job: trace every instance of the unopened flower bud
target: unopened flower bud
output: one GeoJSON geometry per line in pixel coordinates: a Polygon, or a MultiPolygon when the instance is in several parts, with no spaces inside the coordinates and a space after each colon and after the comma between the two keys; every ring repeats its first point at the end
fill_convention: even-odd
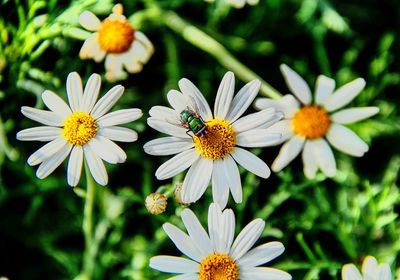
{"type": "Polygon", "coordinates": [[[167,203],[167,199],[163,194],[157,193],[152,193],[147,196],[145,201],[145,205],[148,211],[152,214],[157,215],[163,213],[166,209],[167,203]]]}

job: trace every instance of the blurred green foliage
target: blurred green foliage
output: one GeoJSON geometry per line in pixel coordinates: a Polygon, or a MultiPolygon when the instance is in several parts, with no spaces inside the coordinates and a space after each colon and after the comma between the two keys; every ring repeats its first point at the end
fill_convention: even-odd
{"type": "MultiPolygon", "coordinates": [[[[117,108],[138,107],[147,112],[152,105],[166,105],[166,94],[169,89],[176,88],[179,78],[186,77],[196,83],[208,99],[213,100],[218,84],[232,57],[280,91],[288,90],[278,70],[281,63],[289,64],[313,86],[318,73],[329,75],[341,85],[357,77],[365,78],[368,86],[352,104],[356,106],[380,106],[380,115],[350,127],[369,143],[371,150],[362,158],[352,158],[336,152],[339,172],[334,179],[326,179],[321,175],[311,181],[304,178],[300,158],[285,170],[264,181],[241,169],[245,200],[239,205],[229,202],[237,217],[237,231],[256,216],[265,219],[267,225],[261,241],[278,240],[285,244],[286,252],[270,265],[288,271],[296,279],[340,279],[340,269],[344,263],[358,263],[367,255],[375,255],[380,262],[388,262],[400,278],[400,195],[399,191],[400,143],[399,95],[400,89],[400,4],[398,0],[377,1],[301,0],[264,0],[258,5],[237,10],[225,5],[223,0],[211,4],[198,0],[123,1],[126,13],[134,25],[148,36],[155,46],[156,53],[141,73],[133,75],[121,83],[127,89],[117,108]],[[213,39],[218,52],[214,53],[210,45],[184,33],[179,23],[192,27],[202,36],[213,39]]],[[[79,28],[78,17],[83,10],[90,10],[102,18],[109,14],[113,5],[112,1],[67,1],[1,0],[0,5],[0,240],[1,247],[0,274],[14,279],[74,279],[81,271],[84,246],[82,227],[85,181],[82,177],[80,187],[73,189],[66,185],[65,164],[44,180],[35,178],[35,170],[24,162],[40,143],[16,142],[15,133],[21,129],[33,126],[33,122],[21,116],[21,105],[43,107],[39,96],[44,89],[50,89],[65,97],[64,81],[69,72],[78,71],[85,81],[93,71],[104,75],[104,65],[79,60],[78,52],[87,33],[79,28]]],[[[107,166],[110,177],[109,187],[100,188],[96,195],[94,237],[96,253],[95,279],[164,279],[168,277],[147,267],[149,258],[157,254],[180,254],[162,231],[161,226],[166,221],[182,226],[179,216],[182,207],[170,198],[166,214],[151,216],[144,207],[145,196],[161,187],[170,189],[183,179],[179,176],[172,181],[156,181],[154,171],[165,159],[145,155],[141,145],[159,135],[146,125],[146,116],[131,126],[139,132],[139,142],[123,146],[129,158],[125,164],[107,166]]],[[[207,191],[205,197],[191,207],[206,225],[208,205],[211,201],[211,192],[207,191]]],[[[269,165],[277,154],[278,148],[255,150],[269,165]]],[[[250,78],[237,72],[237,87],[250,78]]],[[[103,80],[102,95],[114,85],[103,80]]]]}

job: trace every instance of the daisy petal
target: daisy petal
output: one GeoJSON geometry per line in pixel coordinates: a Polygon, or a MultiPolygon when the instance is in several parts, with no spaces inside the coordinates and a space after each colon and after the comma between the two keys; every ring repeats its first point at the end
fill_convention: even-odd
{"type": "Polygon", "coordinates": [[[83,148],[80,146],[74,146],[71,152],[68,163],[67,174],[67,181],[70,186],[75,187],[79,182],[81,175],[82,166],[83,160],[83,148]]]}
{"type": "Polygon", "coordinates": [[[235,202],[237,203],[241,203],[242,201],[242,191],[241,180],[239,170],[237,165],[233,159],[229,156],[228,156],[223,159],[223,163],[226,176],[227,183],[230,189],[235,202]]]}
{"type": "Polygon", "coordinates": [[[230,209],[225,209],[222,214],[221,220],[222,228],[221,243],[222,247],[220,251],[222,252],[220,253],[228,254],[231,248],[234,239],[235,229],[235,217],[233,211],[230,209]]]}
{"type": "Polygon", "coordinates": [[[303,148],[302,157],[304,168],[304,172],[305,176],[309,179],[313,179],[315,176],[318,169],[317,163],[314,157],[312,149],[312,144],[310,141],[306,141],[303,148]]]}
{"type": "Polygon", "coordinates": [[[198,272],[199,268],[198,269],[199,264],[191,260],[185,258],[170,256],[155,256],[150,259],[150,261],[149,266],[154,269],[164,272],[169,273],[189,273],[198,272]]]}
{"type": "Polygon", "coordinates": [[[291,68],[284,64],[283,63],[280,67],[281,71],[290,90],[302,103],[306,105],[311,103],[312,98],[311,91],[308,85],[304,79],[298,74],[293,70],[291,68]]]}
{"type": "Polygon", "coordinates": [[[382,280],[391,280],[392,278],[392,276],[390,268],[388,264],[382,264],[380,265],[379,266],[379,270],[378,274],[377,279],[382,280]]]}
{"type": "Polygon", "coordinates": [[[197,247],[202,254],[202,258],[206,257],[209,254],[213,251],[212,245],[210,239],[208,235],[195,215],[190,209],[187,208],[182,211],[181,217],[186,229],[187,229],[189,235],[193,241],[197,246],[197,247]]]}
{"type": "MultiPolygon", "coordinates": [[[[127,74],[123,71],[124,57],[118,54],[112,54],[108,53],[105,60],[106,78],[110,81],[114,81],[126,78],[127,74]]],[[[139,71],[142,69],[140,68],[137,70],[139,71]]]]}
{"type": "Polygon", "coordinates": [[[125,152],[116,144],[107,138],[102,136],[97,135],[97,136],[93,138],[89,141],[87,145],[91,148],[93,152],[97,154],[99,157],[107,162],[112,164],[125,162],[125,161],[127,157],[125,152]]]}
{"type": "Polygon", "coordinates": [[[21,109],[22,114],[28,118],[38,122],[45,125],[54,126],[62,126],[63,124],[61,117],[55,113],[51,111],[47,111],[34,108],[25,106],[24,105],[21,109]]]}
{"type": "Polygon", "coordinates": [[[294,135],[292,128],[291,120],[281,120],[267,128],[266,129],[267,133],[272,134],[281,134],[281,139],[274,145],[278,145],[286,141],[294,135]]]}
{"type": "Polygon", "coordinates": [[[222,231],[221,233],[222,225],[221,221],[222,219],[222,211],[220,206],[216,203],[211,203],[209,207],[208,214],[208,229],[209,235],[212,245],[212,247],[214,251],[218,251],[218,248],[221,248],[220,242],[222,241],[222,231]]]}
{"type": "Polygon", "coordinates": [[[135,37],[140,43],[144,45],[147,50],[147,52],[151,55],[154,51],[154,47],[150,40],[148,38],[145,34],[139,31],[136,31],[135,33],[135,37]]]}
{"type": "Polygon", "coordinates": [[[68,75],[66,85],[67,94],[69,103],[71,108],[73,112],[79,111],[83,93],[82,84],[81,78],[80,77],[77,72],[73,72],[68,75]]]}
{"type": "Polygon", "coordinates": [[[357,122],[361,120],[363,120],[372,116],[378,113],[380,108],[376,107],[360,107],[358,108],[351,108],[342,110],[335,113],[330,116],[332,121],[336,123],[343,124],[347,124],[357,122]]]}
{"type": "Polygon", "coordinates": [[[212,190],[213,202],[218,203],[222,209],[226,207],[228,199],[229,195],[229,187],[226,181],[226,177],[224,173],[223,160],[215,160],[214,163],[212,175],[212,190]]]}
{"type": "Polygon", "coordinates": [[[17,133],[16,138],[21,141],[51,141],[61,136],[62,133],[62,129],[58,127],[41,126],[25,129],[17,133]]]}
{"type": "Polygon", "coordinates": [[[201,158],[193,163],[193,164],[186,175],[182,187],[183,191],[182,192],[183,202],[188,202],[189,203],[197,201],[203,194],[207,187],[210,181],[212,173],[213,167],[213,161],[205,158],[201,158]]]}
{"type": "Polygon", "coordinates": [[[348,154],[353,156],[360,157],[364,155],[364,153],[368,151],[368,145],[358,136],[354,132],[348,128],[344,126],[337,124],[332,124],[330,128],[326,137],[332,146],[341,151],[348,154]]]}
{"type": "Polygon", "coordinates": [[[70,145],[65,145],[57,152],[52,156],[44,160],[41,164],[37,170],[36,175],[38,178],[43,179],[45,178],[53,172],[65,159],[68,155],[71,150],[72,146],[70,145]]]}
{"type": "Polygon", "coordinates": [[[90,113],[89,112],[93,109],[93,107],[97,100],[99,93],[101,85],[101,79],[100,75],[96,74],[92,74],[89,78],[86,84],[81,104],[81,111],[90,113]]]}
{"type": "Polygon", "coordinates": [[[372,256],[368,256],[364,259],[362,267],[362,272],[365,279],[379,279],[377,278],[378,272],[378,264],[377,260],[373,257],[372,256]]]}
{"type": "Polygon", "coordinates": [[[168,107],[162,106],[153,106],[149,111],[149,115],[152,117],[164,120],[170,120],[168,119],[174,120],[174,123],[179,123],[180,120],[179,119],[176,111],[175,110],[168,107]]]}
{"type": "Polygon", "coordinates": [[[72,112],[68,105],[67,105],[63,99],[53,92],[49,90],[47,90],[42,93],[42,99],[45,105],[52,111],[58,115],[63,119],[65,119],[68,115],[72,114],[72,112]]]}
{"type": "Polygon", "coordinates": [[[248,252],[241,258],[238,261],[239,266],[242,267],[258,266],[269,262],[277,257],[283,253],[285,249],[282,243],[278,242],[268,242],[253,249],[248,252]]]}
{"type": "Polygon", "coordinates": [[[172,177],[180,173],[190,167],[200,156],[199,154],[194,151],[194,149],[190,149],[182,152],[176,155],[167,161],[158,168],[155,174],[156,178],[159,180],[164,180],[172,177]]]}
{"type": "Polygon", "coordinates": [[[265,129],[253,129],[248,131],[247,131],[237,134],[237,138],[236,145],[244,147],[263,147],[276,145],[280,140],[282,136],[278,133],[270,133],[265,129]]]}
{"type": "Polygon", "coordinates": [[[249,268],[245,268],[240,270],[241,272],[241,279],[246,280],[288,280],[292,279],[291,275],[284,271],[272,268],[266,267],[255,267],[249,268]]]}
{"type": "Polygon", "coordinates": [[[235,240],[233,244],[229,255],[235,260],[239,260],[242,256],[248,252],[248,251],[254,244],[259,238],[265,226],[265,222],[262,219],[258,218],[249,223],[239,234],[235,240]]]}
{"type": "Polygon", "coordinates": [[[170,90],[167,94],[167,98],[169,103],[174,110],[179,113],[186,109],[188,105],[187,100],[184,95],[180,92],[176,90],[170,90]]]}
{"type": "Polygon", "coordinates": [[[168,278],[168,280],[198,280],[199,275],[197,274],[182,274],[180,275],[168,278]]]}
{"type": "Polygon", "coordinates": [[[153,117],[149,117],[147,120],[147,124],[154,129],[159,131],[160,132],[173,136],[190,139],[191,137],[186,133],[187,131],[185,128],[172,124],[164,120],[161,120],[157,118],[153,117]]]}
{"type": "Polygon", "coordinates": [[[86,29],[90,31],[94,31],[98,30],[101,24],[100,20],[91,12],[87,11],[84,11],[79,17],[79,23],[86,29]]]}
{"type": "Polygon", "coordinates": [[[92,151],[89,145],[85,145],[83,148],[84,153],[84,157],[88,165],[91,174],[97,183],[103,186],[107,184],[108,182],[108,175],[105,168],[104,164],[100,158],[92,151]]]}
{"type": "Polygon", "coordinates": [[[202,255],[195,245],[193,243],[192,239],[185,233],[181,230],[175,226],[169,223],[164,223],[163,228],[165,232],[178,249],[184,254],[190,258],[198,262],[200,262],[202,258],[202,255]]]}
{"type": "Polygon", "coordinates": [[[346,84],[335,91],[330,97],[326,98],[322,104],[328,112],[334,111],[346,105],[352,101],[362,90],[365,86],[365,80],[361,78],[358,78],[346,84]]]}
{"type": "MultiPolygon", "coordinates": [[[[256,113],[253,113],[239,119],[235,122],[233,124],[233,128],[234,126],[236,132],[241,132],[256,128],[257,128],[272,120],[276,115],[275,109],[273,108],[268,108],[256,113]]],[[[279,120],[279,118],[275,118],[275,122],[279,120]]],[[[282,117],[281,114],[280,117],[282,117]]]]}
{"type": "Polygon", "coordinates": [[[358,269],[352,264],[347,264],[343,266],[342,271],[342,279],[345,280],[363,280],[363,278],[360,273],[358,269]]]}
{"type": "Polygon", "coordinates": [[[105,127],[123,124],[131,122],[136,120],[140,118],[143,114],[141,110],[136,108],[131,108],[133,109],[124,109],[115,111],[107,114],[103,116],[98,119],[97,124],[101,127],[105,127]]]}
{"type": "Polygon", "coordinates": [[[161,138],[155,139],[148,142],[143,146],[145,152],[152,155],[170,155],[179,153],[189,149],[193,147],[194,145],[193,141],[189,139],[185,139],[174,137],[163,137],[161,138]]]}
{"type": "Polygon", "coordinates": [[[325,99],[331,96],[335,88],[335,81],[332,79],[323,75],[319,75],[316,82],[315,102],[315,103],[319,105],[323,103],[325,99]]]}
{"type": "Polygon", "coordinates": [[[27,163],[31,166],[33,166],[39,164],[59,151],[67,144],[65,139],[61,137],[59,137],[46,144],[39,149],[35,152],[28,158],[27,163]]]}
{"type": "Polygon", "coordinates": [[[233,98],[235,86],[235,78],[233,72],[228,71],[224,76],[220,84],[215,101],[214,108],[214,118],[225,118],[227,114],[233,98]]]}
{"type": "Polygon", "coordinates": [[[325,175],[329,177],[332,177],[336,175],[336,162],[332,151],[330,147],[327,142],[323,139],[319,139],[317,140],[309,141],[312,143],[312,147],[314,157],[317,163],[317,164],[325,175]]]}
{"type": "Polygon", "coordinates": [[[248,108],[258,93],[261,86],[261,82],[258,80],[254,80],[244,85],[240,90],[235,96],[232,101],[229,111],[225,119],[231,122],[232,123],[238,119],[248,108]]]}
{"type": "Polygon", "coordinates": [[[236,162],[249,171],[258,176],[266,179],[270,176],[271,172],[267,164],[258,157],[252,153],[246,150],[239,147],[236,147],[234,152],[230,155],[234,158],[236,162]]]}
{"type": "Polygon", "coordinates": [[[120,85],[116,85],[111,89],[99,100],[98,100],[90,114],[96,119],[97,119],[107,113],[112,107],[119,99],[122,95],[124,91],[124,87],[120,85]]]}
{"type": "Polygon", "coordinates": [[[267,109],[272,107],[273,109],[274,107],[277,112],[283,112],[285,117],[285,118],[289,119],[293,117],[294,115],[298,110],[300,106],[300,102],[292,95],[288,94],[283,96],[280,100],[275,100],[267,98],[258,98],[255,100],[254,107],[259,110],[267,109]]]}
{"type": "Polygon", "coordinates": [[[296,136],[293,136],[289,141],[284,144],[280,150],[279,154],[275,160],[271,167],[274,172],[278,172],[288,165],[292,160],[298,156],[302,149],[305,141],[305,138],[300,137],[296,136]]]}
{"type": "Polygon", "coordinates": [[[131,129],[123,127],[113,126],[109,126],[107,127],[101,128],[97,133],[97,135],[103,136],[109,139],[114,141],[125,142],[133,142],[137,140],[138,136],[137,132],[131,129]]]}
{"type": "Polygon", "coordinates": [[[184,78],[180,80],[178,84],[181,91],[184,94],[191,96],[195,99],[197,106],[199,110],[199,113],[205,121],[206,120],[212,118],[212,113],[210,108],[206,100],[197,87],[189,80],[185,78],[184,78]]]}

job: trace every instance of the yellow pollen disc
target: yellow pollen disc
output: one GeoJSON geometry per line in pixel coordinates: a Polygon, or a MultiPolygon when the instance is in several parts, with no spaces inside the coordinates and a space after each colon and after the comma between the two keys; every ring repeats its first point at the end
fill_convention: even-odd
{"type": "Polygon", "coordinates": [[[64,138],[66,139],[69,144],[81,146],[85,144],[91,140],[95,136],[97,132],[97,126],[95,121],[93,117],[89,114],[85,112],[75,112],[67,118],[64,124],[63,133],[64,138]]]}
{"type": "Polygon", "coordinates": [[[107,18],[102,22],[98,32],[99,32],[98,41],[102,49],[109,53],[122,53],[127,51],[130,47],[134,39],[134,30],[130,23],[126,20],[116,19],[111,19],[107,18]]]}
{"type": "Polygon", "coordinates": [[[198,136],[193,137],[195,146],[195,150],[203,157],[215,160],[223,158],[229,154],[234,150],[236,141],[236,132],[233,128],[231,124],[224,120],[218,120],[214,119],[206,123],[206,135],[198,136]]]}
{"type": "Polygon", "coordinates": [[[326,111],[322,108],[318,106],[314,105],[309,105],[301,108],[294,116],[292,120],[292,124],[294,132],[298,135],[305,137],[308,139],[316,139],[325,136],[330,126],[331,122],[330,118],[326,111]]]}
{"type": "Polygon", "coordinates": [[[201,261],[200,266],[199,280],[235,280],[239,279],[239,270],[238,266],[231,257],[223,254],[210,254],[205,258],[201,261]]]}

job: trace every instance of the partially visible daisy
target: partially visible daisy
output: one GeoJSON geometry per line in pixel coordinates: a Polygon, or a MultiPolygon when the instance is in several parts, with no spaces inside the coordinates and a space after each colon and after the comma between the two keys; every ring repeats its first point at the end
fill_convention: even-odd
{"type": "Polygon", "coordinates": [[[272,166],[273,171],[278,172],[286,166],[302,151],[302,156],[305,175],[309,178],[314,178],[319,167],[328,178],[336,175],[336,164],[334,156],[329,144],[339,150],[352,156],[361,157],[368,151],[368,145],[344,124],[353,123],[370,117],[378,113],[380,108],[374,107],[363,107],[338,110],[348,104],[361,92],[365,85],[364,79],[359,78],[335,90],[335,80],[322,75],[317,78],[314,101],[312,101],[311,91],[306,82],[294,71],[286,65],[281,65],[281,70],[288,86],[293,95],[285,95],[281,100],[277,101],[265,98],[258,98],[255,103],[256,108],[262,110],[272,106],[284,112],[285,118],[268,129],[269,132],[281,132],[283,136],[280,142],[286,142],[282,147],[272,166]]]}
{"type": "MultiPolygon", "coordinates": [[[[259,0],[225,0],[225,2],[236,8],[242,8],[244,7],[246,3],[253,6],[258,4],[259,2],[259,0]]],[[[215,2],[215,0],[205,0],[205,1],[210,3],[215,2]]]]}
{"type": "Polygon", "coordinates": [[[120,163],[125,161],[127,157],[124,151],[112,141],[132,142],[137,140],[137,133],[130,129],[118,126],[136,120],[142,116],[141,109],[127,109],[119,110],[109,113],[108,112],[123,94],[124,88],[120,85],[115,86],[106,93],[102,98],[97,101],[101,84],[101,80],[99,74],[91,74],[83,91],[81,79],[77,73],[73,72],[68,75],[66,84],[69,106],[54,92],[47,90],[43,92],[42,97],[44,103],[51,111],[42,110],[30,107],[22,107],[21,111],[26,117],[46,125],[22,130],[17,135],[17,139],[23,141],[36,141],[49,142],[34,153],[27,160],[28,164],[32,166],[40,164],[36,174],[38,178],[43,179],[53,172],[65,159],[69,155],[67,174],[67,181],[70,186],[76,186],[79,181],[84,157],[94,180],[101,185],[106,185],[108,181],[108,176],[102,160],[111,163],[120,163]]]}
{"type": "Polygon", "coordinates": [[[157,270],[168,273],[181,274],[168,279],[202,280],[279,280],[293,279],[288,273],[274,268],[259,266],[273,260],[284,252],[284,245],[277,241],[265,243],[255,248],[251,249],[261,235],[265,226],[265,222],[259,218],[252,221],[243,229],[235,239],[235,216],[231,209],[222,210],[218,204],[212,203],[209,208],[208,215],[208,235],[193,212],[187,208],[182,211],[181,217],[188,234],[168,222],[163,225],[163,229],[176,246],[187,258],[171,256],[155,256],[150,259],[150,267],[157,270]]]}
{"type": "Polygon", "coordinates": [[[371,256],[367,256],[364,261],[362,267],[362,276],[361,274],[354,264],[347,264],[343,266],[342,271],[342,280],[392,280],[391,270],[389,265],[385,263],[378,265],[377,260],[371,256]]]}
{"type": "Polygon", "coordinates": [[[222,208],[226,207],[230,189],[235,203],[240,203],[242,199],[242,191],[240,175],[236,162],[251,172],[263,178],[268,178],[270,174],[270,169],[262,160],[241,147],[262,147],[274,145],[280,141],[281,135],[277,133],[270,133],[264,128],[259,128],[263,124],[271,125],[276,122],[282,117],[282,113],[276,113],[273,108],[268,109],[240,118],[252,102],[259,91],[260,85],[259,80],[254,80],[245,85],[234,98],[235,79],[233,72],[226,72],[217,92],[213,115],[207,102],[196,86],[186,79],[180,79],[179,84],[181,92],[174,90],[168,91],[167,98],[173,109],[161,106],[152,107],[150,111],[150,117],[147,122],[153,128],[170,136],[150,141],[144,145],[144,150],[148,153],[154,155],[176,155],[158,168],[155,176],[160,180],[168,179],[180,173],[190,167],[182,186],[182,199],[185,204],[197,201],[203,194],[211,181],[214,202],[218,202],[222,208]],[[189,108],[190,99],[194,102],[198,114],[205,122],[205,135],[192,136],[180,123],[173,124],[170,120],[179,120],[183,112],[189,108]]]}
{"type": "Polygon", "coordinates": [[[81,59],[93,59],[97,62],[102,61],[105,57],[106,78],[111,81],[125,78],[126,74],[123,70],[124,67],[129,73],[136,73],[141,71],[143,66],[150,58],[154,51],[153,45],[143,33],[135,30],[123,14],[123,7],[120,3],[113,7],[113,13],[101,22],[94,14],[88,11],[83,12],[79,18],[80,24],[86,29],[95,32],[85,40],[79,54],[81,59]]]}

